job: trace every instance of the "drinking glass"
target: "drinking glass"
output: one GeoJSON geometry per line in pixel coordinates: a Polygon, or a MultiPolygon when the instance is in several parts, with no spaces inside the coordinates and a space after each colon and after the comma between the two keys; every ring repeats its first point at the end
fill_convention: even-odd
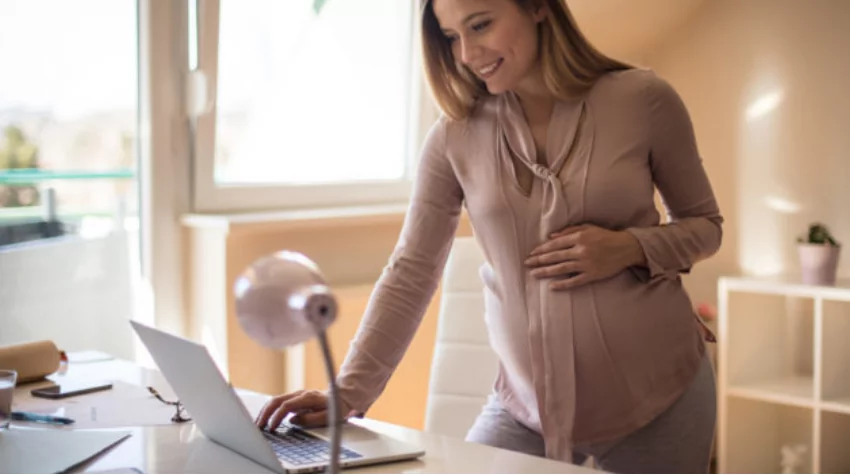
{"type": "Polygon", "coordinates": [[[11,420],[12,402],[16,381],[17,375],[16,371],[0,369],[0,431],[4,430],[8,428],[11,420]]]}

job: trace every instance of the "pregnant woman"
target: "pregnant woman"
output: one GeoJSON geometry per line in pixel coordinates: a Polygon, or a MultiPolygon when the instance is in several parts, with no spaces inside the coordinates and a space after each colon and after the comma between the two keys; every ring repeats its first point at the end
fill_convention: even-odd
{"type": "MultiPolygon", "coordinates": [[[[670,85],[650,71],[631,67],[599,53],[581,34],[563,0],[423,0],[420,14],[425,68],[434,97],[444,113],[431,130],[422,152],[414,191],[400,239],[376,288],[339,374],[340,394],[346,415],[363,415],[379,396],[407,348],[438,284],[464,205],[488,262],[480,271],[485,284],[486,320],[500,367],[492,396],[467,436],[471,441],[577,463],[592,455],[604,470],[619,472],[707,472],[713,438],[716,406],[713,373],[696,315],[679,276],[720,248],[722,219],[698,151],[692,124],[682,101],[670,85]],[[671,220],[663,225],[653,201],[658,189],[671,220]]],[[[256,423],[274,429],[291,413],[296,423],[315,425],[326,423],[327,396],[323,391],[307,390],[277,396],[264,408],[256,423]]]]}

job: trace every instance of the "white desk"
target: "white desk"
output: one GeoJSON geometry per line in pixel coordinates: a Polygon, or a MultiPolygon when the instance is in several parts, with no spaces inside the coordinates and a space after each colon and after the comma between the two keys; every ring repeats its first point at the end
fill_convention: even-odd
{"type": "MultiPolygon", "coordinates": [[[[152,385],[167,398],[173,395],[159,372],[143,368],[125,361],[111,360],[74,363],[73,359],[67,371],[67,377],[97,377],[117,382],[115,390],[59,401],[46,401],[32,398],[28,392],[38,385],[27,385],[16,389],[15,408],[19,410],[35,410],[76,418],[81,431],[98,426],[102,431],[123,428],[132,431],[132,436],[82,470],[114,472],[123,468],[134,468],[146,473],[268,473],[266,469],[205,438],[193,423],[175,424],[169,421],[172,410],[149,397],[138,396],[145,386],[152,385]],[[101,415],[94,420],[90,417],[93,412],[101,415]],[[134,406],[143,406],[145,410],[136,410],[134,406]]],[[[427,454],[418,460],[367,467],[345,472],[358,473],[598,473],[590,469],[471,443],[457,439],[410,429],[369,419],[352,422],[423,447],[427,454]]],[[[238,391],[250,413],[256,414],[269,397],[246,391],[238,391]]]]}

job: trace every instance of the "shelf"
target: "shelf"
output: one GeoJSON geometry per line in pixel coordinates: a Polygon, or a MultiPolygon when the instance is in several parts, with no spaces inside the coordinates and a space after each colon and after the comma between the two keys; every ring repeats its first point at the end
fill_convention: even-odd
{"type": "Polygon", "coordinates": [[[722,473],[781,473],[781,451],[784,446],[804,444],[809,450],[801,473],[811,473],[813,468],[811,453],[813,438],[813,410],[782,404],[776,404],[737,398],[729,398],[728,409],[728,421],[734,424],[734,428],[726,434],[728,438],[726,445],[720,450],[719,469],[722,473]]]}
{"type": "Polygon", "coordinates": [[[844,302],[824,302],[823,309],[823,325],[822,348],[823,359],[822,370],[822,409],[838,413],[850,414],[850,347],[847,343],[850,339],[850,303],[844,302]]]}
{"type": "Polygon", "coordinates": [[[850,451],[847,450],[847,441],[850,436],[850,415],[829,413],[822,414],[821,435],[822,444],[820,466],[820,473],[850,473],[850,451]]]}
{"type": "Polygon", "coordinates": [[[821,403],[821,408],[825,411],[847,414],[850,415],[850,397],[842,399],[826,400],[821,403]]]}
{"type": "Polygon", "coordinates": [[[721,291],[740,292],[798,297],[819,298],[844,301],[850,301],[850,279],[839,279],[834,286],[821,286],[804,284],[798,276],[777,276],[773,277],[723,277],[719,279],[719,287],[721,291]]]}
{"type": "Polygon", "coordinates": [[[780,473],[783,448],[803,445],[807,449],[802,473],[849,473],[850,455],[846,444],[850,437],[850,344],[850,281],[840,281],[834,286],[805,285],[797,278],[727,277],[719,280],[718,345],[718,387],[719,391],[718,470],[724,473],[780,473]]]}
{"type": "Polygon", "coordinates": [[[808,408],[814,408],[815,404],[812,377],[793,376],[780,379],[747,384],[737,384],[729,387],[727,393],[732,396],[760,401],[776,403],[808,408]]]}

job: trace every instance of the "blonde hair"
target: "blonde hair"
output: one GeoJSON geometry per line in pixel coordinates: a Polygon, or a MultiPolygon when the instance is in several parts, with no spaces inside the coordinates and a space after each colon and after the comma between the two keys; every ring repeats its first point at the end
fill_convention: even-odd
{"type": "MultiPolygon", "coordinates": [[[[539,26],[539,51],[544,83],[548,90],[558,99],[567,99],[588,90],[600,76],[612,71],[631,69],[630,65],[613,59],[596,50],[581,32],[564,0],[513,0],[521,7],[530,11],[536,7],[545,7],[549,12],[539,26]]],[[[425,72],[433,95],[439,106],[448,117],[455,120],[465,119],[471,114],[479,99],[490,95],[484,83],[454,59],[449,41],[443,33],[433,10],[433,0],[423,0],[421,12],[421,35],[425,72]]]]}

